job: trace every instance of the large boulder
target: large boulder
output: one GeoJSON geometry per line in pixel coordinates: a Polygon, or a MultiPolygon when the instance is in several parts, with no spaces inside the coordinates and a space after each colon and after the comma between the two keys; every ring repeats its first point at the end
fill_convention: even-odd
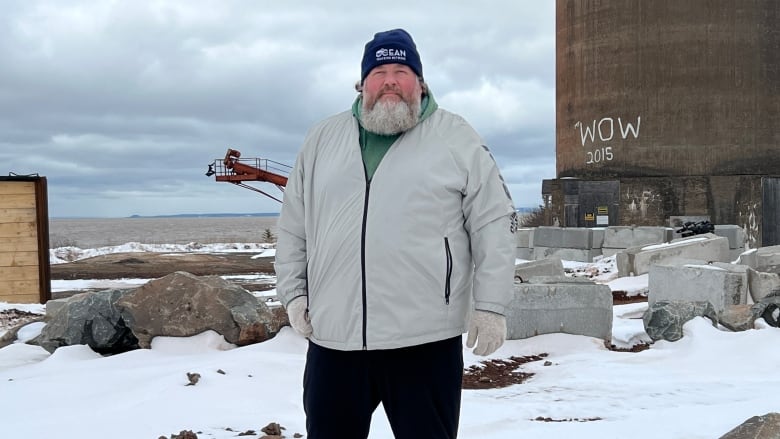
{"type": "Polygon", "coordinates": [[[176,272],[169,275],[149,282],[123,296],[116,304],[132,329],[140,347],[148,349],[154,336],[193,336],[208,330],[212,330],[224,336],[226,341],[241,346],[264,341],[273,337],[286,322],[286,317],[279,312],[274,313],[260,300],[244,289],[217,276],[198,277],[186,272],[176,272]]]}
{"type": "Polygon", "coordinates": [[[58,347],[81,344],[87,345],[96,352],[104,354],[112,354],[139,348],[138,339],[134,336],[125,319],[114,304],[130,290],[112,289],[96,292],[83,293],[73,296],[59,306],[50,314],[47,309],[46,323],[39,336],[29,342],[39,345],[50,352],[54,352],[58,347]]]}
{"type": "Polygon", "coordinates": [[[773,412],[760,416],[753,416],[718,439],[775,439],[780,438],[780,413],[773,412]]]}
{"type": "Polygon", "coordinates": [[[735,305],[726,307],[724,311],[719,314],[719,324],[728,329],[735,332],[749,330],[755,328],[755,320],[760,317],[764,309],[759,309],[754,305],[743,304],[741,305],[735,305]]]}
{"type": "Polygon", "coordinates": [[[658,301],[648,307],[643,316],[644,327],[647,334],[654,340],[658,340],[677,341],[683,337],[683,324],[696,317],[708,317],[712,322],[714,327],[717,325],[718,317],[714,307],[708,302],[666,301],[658,301]]]}

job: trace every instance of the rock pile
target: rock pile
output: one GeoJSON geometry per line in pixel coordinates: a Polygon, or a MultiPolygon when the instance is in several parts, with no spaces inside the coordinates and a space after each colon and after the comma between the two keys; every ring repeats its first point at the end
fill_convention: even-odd
{"type": "Polygon", "coordinates": [[[153,280],[138,288],[129,290],[108,290],[78,294],[69,298],[47,303],[47,323],[38,337],[31,341],[51,352],[62,346],[85,344],[100,354],[114,354],[140,348],[149,348],[154,337],[159,336],[187,337],[211,330],[223,335],[226,341],[239,346],[262,342],[273,337],[288,321],[283,308],[269,309],[264,302],[242,288],[217,276],[198,277],[186,272],[176,272],[167,276],[153,280]]]}

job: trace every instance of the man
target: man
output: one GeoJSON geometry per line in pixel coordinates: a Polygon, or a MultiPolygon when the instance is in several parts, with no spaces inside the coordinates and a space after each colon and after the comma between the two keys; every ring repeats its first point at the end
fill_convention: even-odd
{"type": "Polygon", "coordinates": [[[381,401],[396,438],[455,438],[457,434],[463,369],[462,337],[470,317],[467,344],[477,355],[489,355],[501,346],[506,336],[505,309],[511,298],[514,269],[514,233],[516,218],[512,200],[494,161],[478,134],[460,117],[439,108],[423,79],[421,60],[411,36],[401,28],[376,34],[365,46],[358,89],[361,93],[351,109],[315,125],[307,136],[288,180],[279,224],[276,259],[277,289],[294,329],[309,338],[303,397],[309,438],[367,438],[372,414],[381,401]]]}

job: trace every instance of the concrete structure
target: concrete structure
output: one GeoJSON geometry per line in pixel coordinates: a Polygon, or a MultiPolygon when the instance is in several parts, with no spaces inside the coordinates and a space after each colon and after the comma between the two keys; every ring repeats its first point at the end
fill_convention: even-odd
{"type": "MultiPolygon", "coordinates": [[[[544,227],[519,229],[516,234],[517,244],[517,258],[525,260],[542,260],[554,258],[572,261],[589,262],[600,256],[613,256],[620,252],[649,245],[667,243],[680,238],[673,228],[641,226],[612,226],[604,228],[584,228],[544,227]]],[[[729,261],[736,261],[744,251],[745,235],[741,228],[735,225],[715,225],[715,235],[725,238],[728,243],[728,254],[725,258],[729,261]]],[[[780,250],[778,250],[778,260],[776,264],[780,264],[780,250]]],[[[762,256],[762,260],[768,260],[766,256],[762,256]]],[[[758,256],[751,256],[755,261],[758,256]]]]}
{"type": "Polygon", "coordinates": [[[740,263],[747,265],[757,271],[772,273],[780,273],[780,245],[776,246],[764,247],[747,252],[744,252],[740,257],[740,263]]]}
{"type": "Polygon", "coordinates": [[[533,234],[533,259],[540,260],[552,257],[568,260],[586,262],[591,262],[595,256],[601,256],[601,246],[604,234],[602,230],[594,233],[593,228],[537,227],[533,234]]]}
{"type": "Polygon", "coordinates": [[[705,218],[716,224],[736,224],[743,228],[750,248],[780,244],[780,31],[780,2],[765,0],[656,0],[652,3],[618,0],[557,0],[556,85],[556,179],[543,181],[542,193],[551,218],[564,227],[600,227],[622,225],[674,226],[672,219],[705,218]]]}
{"type": "Polygon", "coordinates": [[[605,285],[598,285],[589,280],[564,277],[534,277],[527,283],[515,283],[514,291],[515,295],[509,306],[507,317],[507,325],[508,339],[522,339],[548,333],[563,333],[596,337],[607,341],[611,340],[612,322],[613,318],[612,311],[613,302],[610,288],[605,285]]]}
{"type": "Polygon", "coordinates": [[[780,293],[780,274],[763,272],[757,271],[751,268],[747,267],[747,277],[750,296],[754,302],[759,302],[765,297],[771,294],[776,294],[780,293]]]}
{"type": "Polygon", "coordinates": [[[622,250],[629,248],[663,243],[668,242],[675,238],[674,233],[674,229],[665,227],[633,226],[615,226],[604,229],[604,242],[602,248],[602,254],[605,256],[611,256],[622,250]]]}
{"type": "Polygon", "coordinates": [[[522,228],[515,231],[517,249],[516,247],[516,258],[527,260],[534,260],[533,251],[533,236],[534,228],[522,228]]]}
{"type": "Polygon", "coordinates": [[[670,243],[631,248],[617,254],[616,263],[620,277],[648,273],[653,265],[677,261],[694,260],[701,260],[709,262],[729,262],[729,256],[728,239],[711,234],[703,234],[691,237],[672,240],[670,243]]]}
{"type": "Polygon", "coordinates": [[[710,303],[718,314],[723,313],[728,306],[746,304],[748,295],[747,266],[724,263],[715,263],[709,264],[705,261],[677,261],[673,265],[657,264],[650,267],[648,282],[648,301],[649,307],[659,301],[687,301],[691,302],[706,301],[710,303]]]}
{"type": "Polygon", "coordinates": [[[532,277],[547,276],[565,276],[565,274],[561,258],[549,258],[535,261],[531,261],[516,265],[515,270],[515,281],[522,282],[528,282],[532,277]]]}
{"type": "Polygon", "coordinates": [[[743,229],[736,225],[717,225],[713,232],[715,235],[727,238],[729,245],[729,258],[732,262],[738,260],[741,254],[745,251],[746,237],[743,229]]]}

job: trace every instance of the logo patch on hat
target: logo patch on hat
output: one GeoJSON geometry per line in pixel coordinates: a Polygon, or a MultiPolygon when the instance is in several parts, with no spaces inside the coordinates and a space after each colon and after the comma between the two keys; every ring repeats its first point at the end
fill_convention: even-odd
{"type": "Polygon", "coordinates": [[[392,49],[382,48],[377,50],[375,54],[376,58],[376,61],[406,61],[406,50],[400,49],[392,49]]]}

